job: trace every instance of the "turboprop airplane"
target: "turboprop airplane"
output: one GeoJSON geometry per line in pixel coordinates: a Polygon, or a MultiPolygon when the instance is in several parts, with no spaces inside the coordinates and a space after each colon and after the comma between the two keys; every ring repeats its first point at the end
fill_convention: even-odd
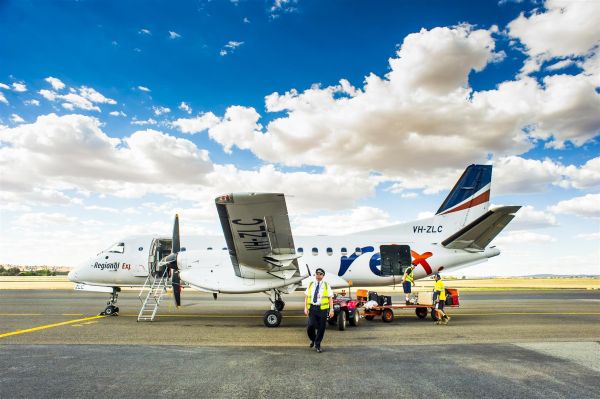
{"type": "MultiPolygon", "coordinates": [[[[272,305],[262,318],[266,327],[278,327],[285,304],[282,295],[305,287],[311,274],[318,266],[326,270],[326,279],[333,288],[356,286],[385,286],[399,283],[406,268],[411,264],[415,265],[414,275],[415,281],[439,272],[473,265],[500,254],[499,248],[489,245],[514,217],[520,206],[505,206],[489,209],[492,166],[488,165],[469,165],[433,217],[341,236],[292,237],[284,194],[274,193],[234,193],[218,197],[214,200],[225,237],[185,237],[185,247],[180,245],[179,220],[176,215],[172,237],[156,236],[136,236],[121,240],[69,273],[69,279],[76,283],[76,289],[112,293],[104,314],[118,314],[117,299],[121,286],[147,286],[150,280],[164,292],[168,283],[172,284],[176,304],[180,306],[180,289],[182,284],[214,295],[266,292],[272,305]]],[[[144,306],[137,320],[152,320],[156,312],[155,308],[151,318],[143,318],[144,306]]]]}

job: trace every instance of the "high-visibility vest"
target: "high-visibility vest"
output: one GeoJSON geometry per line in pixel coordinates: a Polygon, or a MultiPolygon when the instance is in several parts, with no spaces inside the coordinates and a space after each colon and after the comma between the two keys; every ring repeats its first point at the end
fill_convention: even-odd
{"type": "Polygon", "coordinates": [[[435,283],[434,288],[434,292],[439,292],[439,299],[440,301],[444,301],[446,300],[446,296],[444,284],[442,280],[437,280],[435,283]]]}
{"type": "MultiPolygon", "coordinates": [[[[321,305],[319,309],[324,310],[329,308],[329,286],[327,282],[322,281],[323,287],[320,293],[321,297],[321,305]]],[[[309,308],[312,304],[312,296],[315,294],[311,295],[312,289],[314,282],[309,283],[309,290],[308,288],[309,295],[306,296],[306,303],[309,308]]]]}
{"type": "Polygon", "coordinates": [[[410,268],[410,273],[407,268],[406,275],[406,281],[411,283],[414,282],[414,274],[413,276],[414,269],[412,268],[410,268]]]}

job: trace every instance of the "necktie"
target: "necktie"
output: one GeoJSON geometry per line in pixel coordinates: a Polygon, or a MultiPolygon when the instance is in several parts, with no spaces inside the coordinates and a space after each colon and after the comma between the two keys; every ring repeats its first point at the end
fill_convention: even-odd
{"type": "Polygon", "coordinates": [[[318,297],[319,287],[320,283],[317,283],[317,284],[314,291],[313,300],[313,304],[316,303],[317,303],[318,297]]]}

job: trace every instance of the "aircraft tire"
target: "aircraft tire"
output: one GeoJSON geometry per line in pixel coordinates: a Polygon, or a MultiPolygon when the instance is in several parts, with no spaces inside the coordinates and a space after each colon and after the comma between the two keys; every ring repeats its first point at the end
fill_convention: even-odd
{"type": "Polygon", "coordinates": [[[111,305],[112,306],[107,306],[104,311],[104,314],[108,316],[110,316],[117,312],[115,307],[111,305]]]}
{"type": "Polygon", "coordinates": [[[427,308],[423,307],[421,307],[415,309],[415,312],[418,318],[422,320],[426,318],[428,313],[427,308]]]}
{"type": "Polygon", "coordinates": [[[382,321],[387,323],[391,323],[394,319],[394,314],[392,309],[384,309],[382,312],[382,321]]]}
{"type": "Polygon", "coordinates": [[[274,328],[279,326],[281,322],[282,318],[282,316],[280,312],[275,310],[270,310],[266,312],[265,313],[263,319],[264,325],[269,328],[274,328]]]}

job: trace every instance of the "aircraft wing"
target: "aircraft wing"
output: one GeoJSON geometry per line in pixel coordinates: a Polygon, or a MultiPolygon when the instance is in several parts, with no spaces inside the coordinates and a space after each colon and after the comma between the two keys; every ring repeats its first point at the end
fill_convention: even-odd
{"type": "Polygon", "coordinates": [[[514,217],[516,212],[522,207],[518,206],[503,206],[488,211],[483,215],[446,239],[442,243],[443,246],[450,249],[461,249],[469,251],[483,251],[488,244],[503,230],[514,217]]]}
{"type": "Polygon", "coordinates": [[[266,272],[278,278],[289,278],[293,275],[298,274],[298,264],[297,260],[301,255],[296,254],[284,195],[276,193],[235,193],[217,197],[215,201],[234,270],[237,277],[251,277],[256,270],[266,272]]]}

